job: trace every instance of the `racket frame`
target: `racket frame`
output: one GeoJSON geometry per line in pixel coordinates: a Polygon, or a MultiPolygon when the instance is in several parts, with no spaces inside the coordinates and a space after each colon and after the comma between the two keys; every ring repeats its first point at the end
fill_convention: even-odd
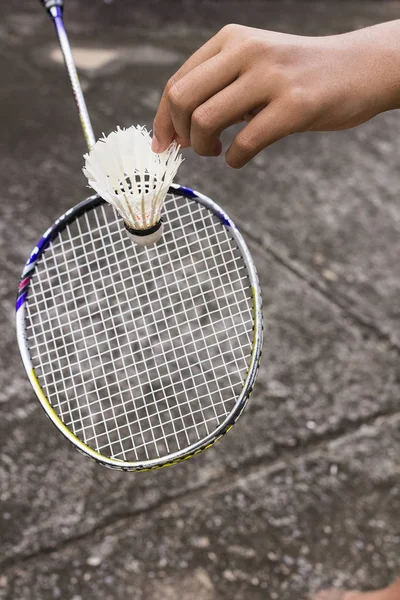
{"type": "Polygon", "coordinates": [[[210,210],[231,233],[241,253],[246,266],[252,292],[253,305],[254,335],[249,365],[242,389],[233,409],[223,422],[209,435],[181,450],[159,458],[140,461],[126,461],[105,456],[81,441],[63,422],[55,411],[41,386],[32,363],[27,340],[25,314],[30,282],[39,260],[54,238],[70,223],[89,210],[106,203],[99,195],[93,195],[67,211],[47,230],[32,251],[22,273],[16,304],[16,320],[17,338],[22,360],[29,380],[46,414],[57,428],[79,451],[101,464],[110,468],[127,471],[148,471],[176,464],[198,454],[218,441],[231,429],[243,412],[254,386],[261,359],[263,336],[262,297],[257,273],[252,257],[242,236],[234,223],[224,210],[210,198],[199,192],[177,184],[172,184],[169,191],[174,194],[179,194],[201,204],[210,210]]]}

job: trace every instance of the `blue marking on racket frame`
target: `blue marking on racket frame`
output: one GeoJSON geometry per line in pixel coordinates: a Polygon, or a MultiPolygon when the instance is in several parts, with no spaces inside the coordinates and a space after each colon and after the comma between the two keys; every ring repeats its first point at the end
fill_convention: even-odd
{"type": "Polygon", "coordinates": [[[186,196],[190,198],[196,198],[198,197],[198,193],[192,189],[184,186],[182,186],[181,185],[176,187],[186,196]]]}

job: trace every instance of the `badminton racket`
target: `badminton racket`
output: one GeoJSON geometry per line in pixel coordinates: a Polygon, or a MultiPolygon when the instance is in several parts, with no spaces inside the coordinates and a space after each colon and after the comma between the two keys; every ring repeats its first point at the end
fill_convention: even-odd
{"type": "MultiPolygon", "coordinates": [[[[28,377],[46,414],[62,434],[81,452],[107,467],[129,471],[144,471],[174,464],[196,455],[216,442],[233,426],[245,408],[256,379],[262,348],[262,319],[260,286],[252,257],[239,231],[228,215],[213,200],[187,187],[172,184],[165,200],[163,212],[163,238],[154,246],[141,246],[133,244],[117,211],[98,195],[93,195],[65,213],[46,231],[33,250],[23,270],[16,306],[17,337],[22,358],[28,377]]],[[[63,4],[61,0],[41,0],[56,25],[88,146],[92,147],[95,140],[63,22],[63,4]]]]}

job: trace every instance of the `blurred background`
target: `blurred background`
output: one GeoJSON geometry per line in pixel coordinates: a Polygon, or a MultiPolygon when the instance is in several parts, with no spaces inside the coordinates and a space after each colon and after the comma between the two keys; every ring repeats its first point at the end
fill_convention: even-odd
{"type": "MultiPolygon", "coordinates": [[[[266,333],[261,373],[247,410],[236,428],[219,444],[191,461],[154,473],[130,474],[108,471],[78,454],[47,421],[23,372],[14,332],[14,300],[20,273],[30,251],[44,231],[60,214],[89,194],[82,170],[85,145],[52,23],[36,0],[14,0],[0,4],[0,300],[0,600],[217,600],[306,599],[311,591],[329,585],[369,588],[387,584],[400,568],[400,405],[399,401],[400,309],[400,182],[399,159],[400,119],[398,111],[384,114],[350,132],[295,135],[274,145],[240,171],[229,169],[222,158],[201,158],[187,150],[178,181],[216,199],[238,223],[255,259],[263,290],[266,333]]],[[[150,129],[164,83],[193,51],[228,22],[306,35],[334,34],[400,17],[400,0],[134,0],[66,0],[65,19],[96,133],[108,133],[118,125],[146,124],[150,129]]],[[[224,136],[224,145],[233,137],[233,130],[224,136]]]]}

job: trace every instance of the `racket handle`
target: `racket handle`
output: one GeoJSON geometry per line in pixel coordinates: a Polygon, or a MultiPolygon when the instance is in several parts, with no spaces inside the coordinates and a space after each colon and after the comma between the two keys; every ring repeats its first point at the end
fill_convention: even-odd
{"type": "Polygon", "coordinates": [[[40,1],[43,6],[49,13],[52,16],[51,10],[54,8],[59,8],[62,12],[64,4],[64,0],[40,0],[40,1]]]}

